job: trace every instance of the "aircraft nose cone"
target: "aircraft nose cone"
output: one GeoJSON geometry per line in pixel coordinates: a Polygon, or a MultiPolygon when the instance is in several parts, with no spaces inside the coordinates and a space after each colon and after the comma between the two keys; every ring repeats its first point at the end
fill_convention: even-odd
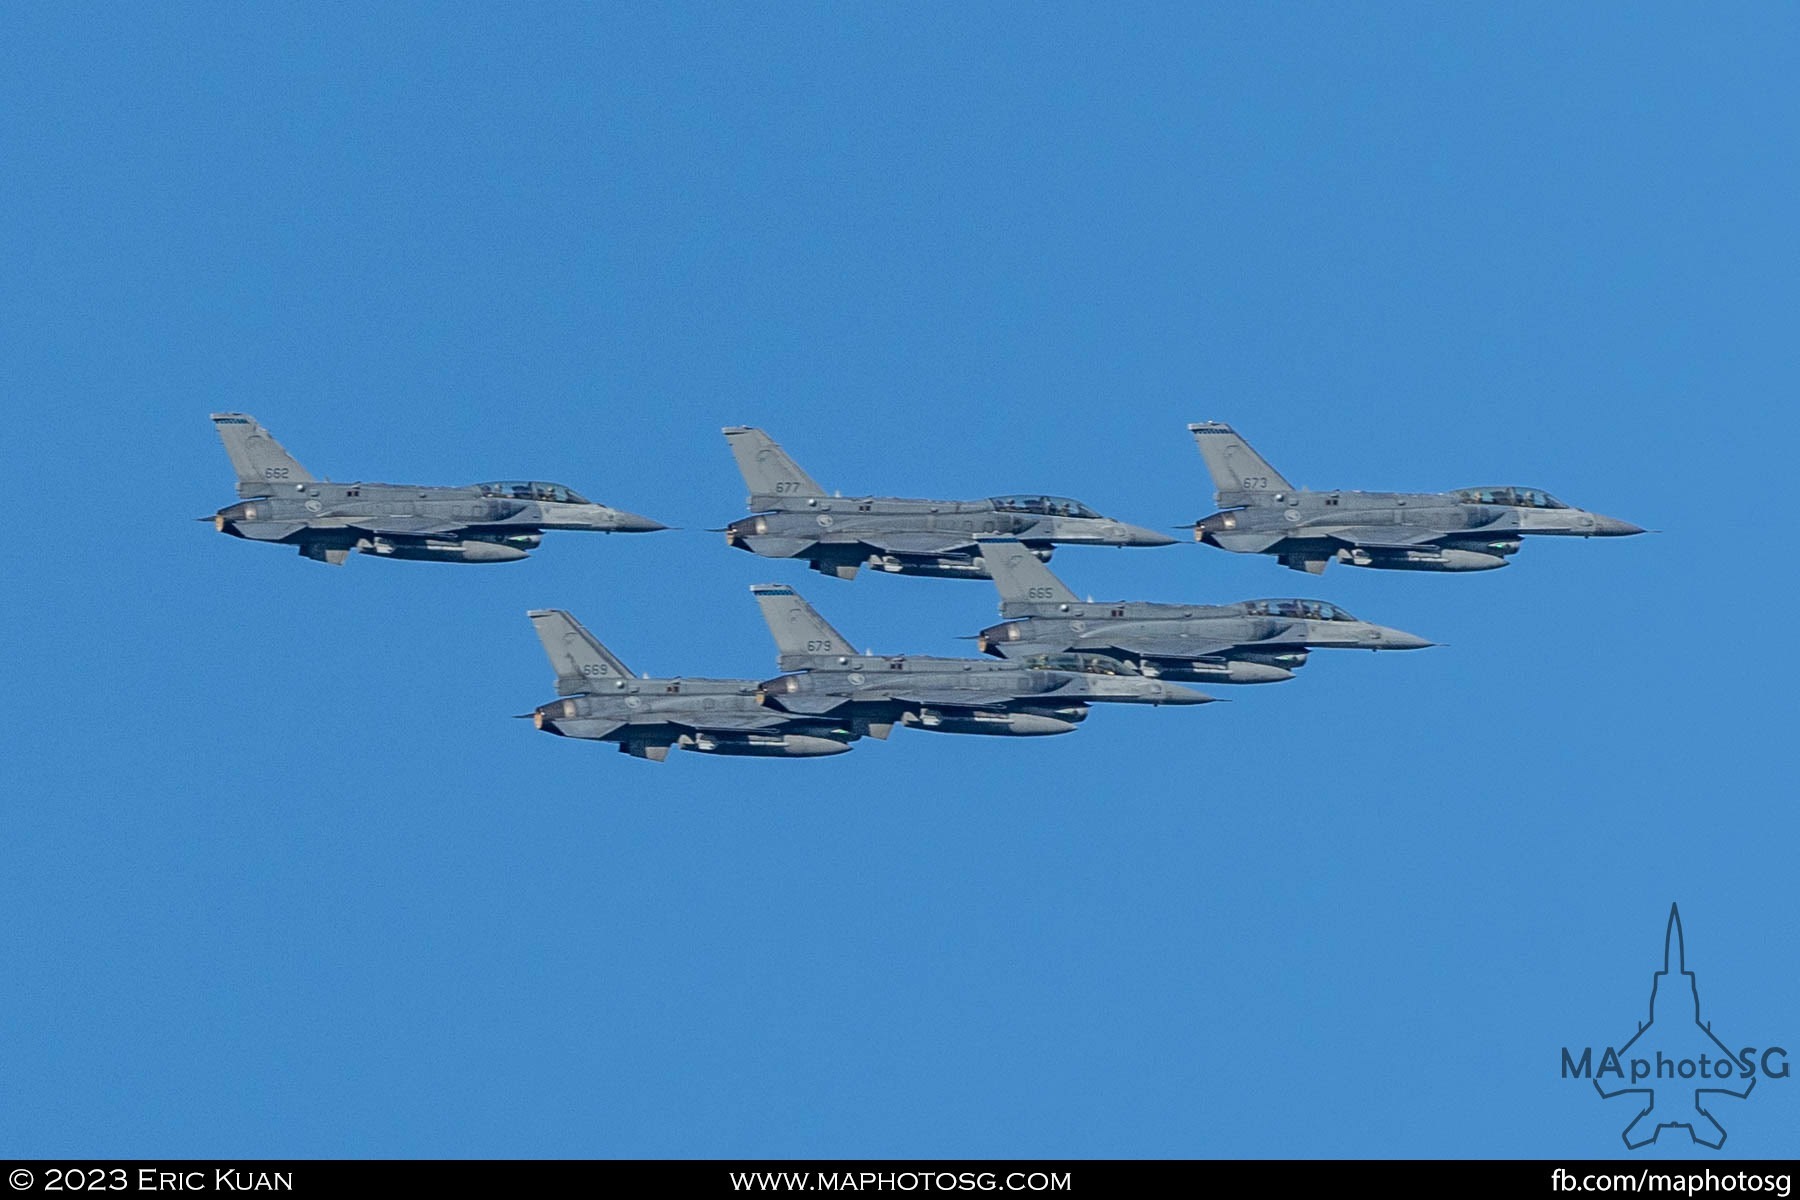
{"type": "Polygon", "coordinates": [[[1177,684],[1161,681],[1163,691],[1158,702],[1162,704],[1187,706],[1214,703],[1217,698],[1192,688],[1177,684]]]}
{"type": "Polygon", "coordinates": [[[1600,536],[1630,536],[1647,532],[1644,528],[1632,523],[1611,517],[1595,515],[1595,535],[1600,536]]]}
{"type": "Polygon", "coordinates": [[[644,516],[615,509],[609,526],[614,532],[643,533],[662,531],[670,527],[644,516]]]}
{"type": "Polygon", "coordinates": [[[1434,642],[1402,630],[1380,627],[1378,644],[1380,649],[1407,650],[1429,648],[1435,646],[1434,642]]]}
{"type": "Polygon", "coordinates": [[[1124,544],[1139,547],[1156,547],[1176,544],[1177,540],[1157,531],[1135,525],[1124,525],[1126,536],[1124,544]]]}

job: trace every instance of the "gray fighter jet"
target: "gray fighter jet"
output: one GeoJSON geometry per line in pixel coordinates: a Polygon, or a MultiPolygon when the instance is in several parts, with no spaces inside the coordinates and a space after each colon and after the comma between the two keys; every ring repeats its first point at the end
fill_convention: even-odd
{"type": "Polygon", "coordinates": [[[388,558],[465,563],[509,562],[526,558],[546,531],[653,532],[666,527],[644,517],[591,502],[562,485],[543,482],[494,482],[454,488],[315,480],[251,415],[222,412],[211,416],[236,472],[241,501],[208,518],[220,532],[244,539],[295,546],[304,557],[341,566],[352,551],[388,558]]]}
{"type": "Polygon", "coordinates": [[[1150,677],[1234,684],[1274,682],[1291,679],[1313,648],[1416,649],[1434,644],[1412,634],[1362,621],[1326,601],[1295,599],[1258,599],[1223,605],[1083,601],[1027,549],[1014,540],[983,541],[982,553],[1001,597],[1001,615],[1010,619],[982,630],[976,642],[983,652],[1013,660],[1063,652],[1093,653],[1117,659],[1150,677]]]}
{"type": "Polygon", "coordinates": [[[1215,500],[1221,511],[1196,522],[1195,540],[1234,552],[1268,554],[1290,568],[1319,575],[1332,560],[1369,568],[1457,572],[1488,570],[1505,566],[1525,535],[1624,536],[1645,532],[1638,525],[1569,506],[1535,487],[1484,487],[1437,493],[1314,491],[1297,488],[1280,475],[1227,424],[1207,421],[1189,426],[1216,487],[1215,500]]]}
{"type": "Polygon", "coordinates": [[[782,675],[762,683],[759,694],[768,706],[798,716],[833,716],[864,721],[871,732],[883,737],[895,723],[936,732],[1012,736],[1043,736],[1071,732],[1087,715],[1091,702],[1198,705],[1213,698],[1177,684],[1147,677],[1117,660],[1096,655],[1044,654],[1015,661],[861,654],[789,586],[766,583],[752,588],[777,644],[782,675]]]}
{"type": "Polygon", "coordinates": [[[530,716],[538,729],[564,737],[615,742],[623,753],[659,762],[666,760],[671,747],[707,754],[768,757],[816,757],[844,753],[860,733],[838,718],[790,717],[760,704],[754,679],[638,678],[568,613],[560,610],[536,610],[528,614],[555,671],[558,700],[539,706],[530,716]]]}
{"type": "Polygon", "coordinates": [[[848,581],[863,564],[888,573],[985,579],[974,540],[980,535],[1015,536],[1047,560],[1056,544],[1159,546],[1173,544],[1175,538],[1105,517],[1073,499],[1037,494],[1001,496],[975,500],[933,500],[829,495],[760,429],[728,426],[723,431],[750,491],[748,505],[754,514],[724,528],[728,544],[770,558],[804,558],[812,569],[848,581]]]}

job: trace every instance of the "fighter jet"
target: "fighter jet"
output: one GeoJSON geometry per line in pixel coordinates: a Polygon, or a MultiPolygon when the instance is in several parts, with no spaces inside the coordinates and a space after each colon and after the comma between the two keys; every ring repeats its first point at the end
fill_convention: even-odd
{"type": "Polygon", "coordinates": [[[1182,686],[1142,675],[1129,665],[1098,655],[1044,654],[1015,661],[861,654],[789,586],[768,583],[751,588],[778,646],[781,675],[760,684],[759,695],[769,707],[798,716],[833,716],[866,722],[871,732],[883,737],[896,724],[937,732],[1007,736],[1044,736],[1071,732],[1087,717],[1090,703],[1203,704],[1213,698],[1182,686]]]}
{"type": "Polygon", "coordinates": [[[1226,423],[1208,422],[1188,425],[1216,486],[1215,501],[1222,510],[1195,523],[1195,540],[1234,552],[1269,554],[1290,568],[1320,575],[1332,559],[1355,566],[1385,569],[1460,572],[1488,570],[1505,566],[1525,535],[1626,536],[1645,532],[1638,525],[1569,506],[1539,489],[1523,487],[1481,487],[1438,493],[1313,491],[1297,488],[1280,475],[1226,423]]]}
{"type": "Polygon", "coordinates": [[[562,698],[540,706],[530,716],[537,728],[562,737],[615,742],[622,753],[658,762],[666,760],[671,747],[706,754],[766,757],[815,757],[845,753],[860,735],[854,725],[837,718],[795,717],[774,711],[758,702],[756,680],[637,677],[566,611],[538,609],[528,614],[556,673],[556,691],[562,698]]]}
{"type": "Polygon", "coordinates": [[[813,570],[848,581],[865,565],[888,573],[959,578],[986,578],[975,543],[978,534],[1018,537],[1046,561],[1056,544],[1159,546],[1173,544],[1175,538],[1102,516],[1075,499],[1038,494],[1012,495],[973,500],[931,500],[830,495],[760,429],[728,426],[723,431],[749,489],[748,505],[754,514],[724,528],[728,544],[770,558],[804,558],[813,570]]]}
{"type": "Polygon", "coordinates": [[[457,487],[330,482],[314,478],[251,415],[219,412],[211,417],[237,474],[240,502],[220,510],[209,519],[220,532],[244,539],[295,546],[306,558],[342,566],[351,551],[387,558],[462,563],[497,563],[525,559],[546,531],[653,532],[666,527],[647,518],[590,501],[559,484],[543,482],[493,482],[457,487]]]}
{"type": "Polygon", "coordinates": [[[1001,597],[1001,615],[1010,619],[982,630],[976,641],[983,653],[1014,660],[1061,652],[1093,653],[1116,659],[1149,677],[1235,684],[1275,682],[1291,679],[1313,648],[1417,649],[1434,643],[1405,632],[1362,621],[1328,602],[1302,599],[1260,599],[1222,605],[1082,601],[1035,556],[1014,540],[982,541],[982,553],[1001,597]]]}

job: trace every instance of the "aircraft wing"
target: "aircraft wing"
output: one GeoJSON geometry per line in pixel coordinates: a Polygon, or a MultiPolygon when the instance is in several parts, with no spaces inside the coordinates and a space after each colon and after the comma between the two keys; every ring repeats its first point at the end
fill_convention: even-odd
{"type": "Polygon", "coordinates": [[[647,713],[633,719],[594,718],[559,721],[559,725],[575,735],[592,739],[602,739],[623,730],[635,729],[640,736],[655,740],[654,730],[659,727],[671,727],[702,732],[739,733],[776,728],[791,720],[791,715],[773,711],[762,713],[696,713],[689,715],[666,712],[647,713]]]}
{"type": "Polygon", "coordinates": [[[859,534],[850,539],[868,546],[877,551],[905,555],[935,555],[967,550],[974,545],[971,535],[955,533],[918,532],[869,535],[859,534]]]}
{"type": "Polygon", "coordinates": [[[373,523],[346,522],[345,528],[360,530],[374,536],[409,538],[423,538],[463,532],[470,528],[468,521],[447,521],[435,518],[394,516],[383,516],[373,523]]]}
{"type": "MultiPolygon", "coordinates": [[[[1154,658],[1181,659],[1215,658],[1251,643],[1196,637],[1168,636],[1130,636],[1109,640],[1107,644],[1129,655],[1154,658]]],[[[1083,643],[1081,649],[1097,648],[1098,643],[1083,643]]]]}
{"type": "Polygon", "coordinates": [[[800,715],[822,715],[833,711],[849,703],[850,698],[846,696],[812,693],[798,693],[780,696],[775,701],[785,713],[800,715]]]}
{"type": "Polygon", "coordinates": [[[1437,541],[1446,535],[1442,531],[1391,525],[1366,527],[1349,526],[1323,530],[1307,530],[1307,534],[1332,538],[1355,546],[1398,549],[1414,547],[1437,541]]]}
{"type": "Polygon", "coordinates": [[[1019,701],[1020,697],[1013,693],[1001,692],[984,693],[972,690],[950,689],[922,690],[904,694],[895,694],[893,699],[903,702],[942,707],[990,709],[1019,701]]]}
{"type": "Polygon", "coordinates": [[[660,718],[670,724],[700,731],[721,732],[744,732],[769,729],[786,724],[790,717],[774,711],[743,714],[717,713],[685,716],[669,713],[659,714],[660,718]]]}
{"type": "Polygon", "coordinates": [[[818,538],[804,538],[757,535],[743,536],[742,543],[755,553],[768,557],[801,557],[819,547],[864,547],[869,551],[902,555],[930,555],[970,551],[974,545],[972,537],[966,534],[920,532],[916,533],[870,534],[859,532],[822,532],[818,538]]]}

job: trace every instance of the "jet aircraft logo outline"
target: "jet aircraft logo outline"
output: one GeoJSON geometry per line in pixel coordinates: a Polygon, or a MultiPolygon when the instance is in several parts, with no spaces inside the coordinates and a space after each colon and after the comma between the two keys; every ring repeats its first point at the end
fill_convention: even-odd
{"type": "MultiPolygon", "coordinates": [[[[1642,1106],[1620,1134],[1628,1149],[1638,1149],[1656,1143],[1665,1129],[1685,1129],[1694,1143],[1720,1150],[1728,1134],[1706,1103],[1709,1094],[1746,1099],[1756,1084],[1752,1073],[1739,1091],[1719,1079],[1663,1078],[1658,1074],[1650,1086],[1624,1086],[1608,1091],[1597,1075],[1592,1081],[1598,1095],[1605,1100],[1633,1093],[1642,1098],[1642,1106]],[[1679,1119],[1662,1119],[1658,1111],[1658,1092],[1691,1098],[1691,1109],[1671,1110],[1668,1115],[1679,1119]]],[[[1684,1008],[1682,992],[1692,1005],[1686,1016],[1723,1059],[1737,1063],[1737,1057],[1714,1033],[1710,1022],[1702,1019],[1696,976],[1686,965],[1684,934],[1677,905],[1672,903],[1665,937],[1663,969],[1653,974],[1648,1020],[1639,1022],[1636,1033],[1615,1051],[1618,1059],[1630,1059],[1629,1051],[1657,1026],[1659,996],[1684,1008]]],[[[1659,1046],[1654,1049],[1660,1064],[1665,1059],[1659,1046]]],[[[1670,1014],[1661,1018],[1665,1026],[1671,1023],[1670,1014]]],[[[1677,1032],[1687,1034],[1684,1024],[1677,1032]]]]}

